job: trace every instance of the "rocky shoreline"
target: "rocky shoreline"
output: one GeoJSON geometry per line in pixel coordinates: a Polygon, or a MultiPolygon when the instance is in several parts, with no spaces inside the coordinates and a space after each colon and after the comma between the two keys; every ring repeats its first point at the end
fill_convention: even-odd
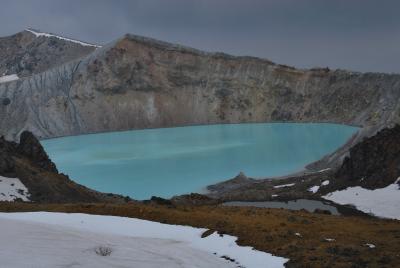
{"type": "MultiPolygon", "coordinates": [[[[290,175],[277,178],[254,179],[248,177],[242,173],[232,179],[213,185],[208,186],[206,195],[221,202],[234,201],[287,201],[299,199],[322,200],[326,201],[323,196],[335,191],[357,186],[371,190],[383,188],[391,184],[395,183],[400,176],[400,124],[394,127],[381,130],[375,135],[362,141],[350,149],[349,156],[344,159],[343,164],[339,167],[326,169],[318,171],[305,171],[290,175]]],[[[356,213],[352,207],[348,206],[335,205],[346,213],[356,213]]],[[[360,215],[365,214],[360,211],[360,215]]]]}

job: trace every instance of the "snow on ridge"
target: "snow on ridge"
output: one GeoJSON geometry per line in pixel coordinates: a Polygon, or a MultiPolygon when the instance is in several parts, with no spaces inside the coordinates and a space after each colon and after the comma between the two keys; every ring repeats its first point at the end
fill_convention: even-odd
{"type": "Polygon", "coordinates": [[[90,46],[98,48],[102,47],[101,46],[88,43],[80,41],[73,39],[67,38],[60,36],[48,33],[39,32],[32,29],[27,28],[25,30],[33,34],[37,37],[42,37],[40,36],[49,37],[54,37],[63,40],[79,44],[83,46],[90,46]]]}
{"type": "Polygon", "coordinates": [[[17,178],[11,178],[0,176],[0,201],[14,201],[18,198],[22,199],[24,201],[30,201],[29,199],[30,195],[28,190],[22,182],[17,178]]]}
{"type": "Polygon", "coordinates": [[[266,263],[270,267],[284,267],[284,263],[288,261],[288,259],[271,255],[271,254],[259,251],[249,247],[243,247],[236,244],[237,237],[226,235],[220,236],[216,232],[204,238],[201,238],[202,233],[208,229],[187,226],[162,224],[161,223],[131,218],[112,216],[92,215],[77,213],[70,214],[66,213],[36,212],[26,212],[24,213],[0,213],[0,219],[6,219],[23,221],[29,223],[36,223],[61,227],[61,228],[72,229],[90,234],[98,234],[98,237],[109,235],[135,239],[144,238],[160,239],[169,241],[168,245],[179,243],[185,248],[187,247],[204,252],[209,253],[210,257],[214,255],[219,257],[226,256],[235,260],[237,265],[241,265],[247,268],[257,267],[265,267],[266,263]]]}
{"type": "Polygon", "coordinates": [[[20,79],[19,78],[17,74],[13,74],[9,75],[6,75],[0,76],[0,83],[4,83],[9,82],[16,80],[20,79]]]}
{"type": "Polygon", "coordinates": [[[349,187],[343,190],[336,191],[328,194],[322,197],[333,202],[344,205],[350,204],[355,206],[359,210],[364,212],[373,214],[378,217],[389,218],[400,220],[400,185],[399,187],[400,178],[398,178],[395,183],[391,184],[386,187],[373,190],[366,189],[359,186],[353,187],[349,187]]]}

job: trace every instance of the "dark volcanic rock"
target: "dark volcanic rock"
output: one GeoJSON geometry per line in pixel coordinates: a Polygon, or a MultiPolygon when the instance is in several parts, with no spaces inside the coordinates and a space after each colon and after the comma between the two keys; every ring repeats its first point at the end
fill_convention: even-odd
{"type": "Polygon", "coordinates": [[[341,167],[336,174],[337,180],[343,183],[347,186],[352,185],[359,185],[365,188],[371,189],[384,187],[394,182],[400,175],[400,125],[397,125],[393,128],[383,129],[374,136],[364,140],[350,149],[350,153],[349,157],[346,157],[341,167]]]}
{"type": "Polygon", "coordinates": [[[172,205],[172,204],[171,200],[162,198],[161,197],[153,196],[152,196],[150,200],[147,200],[143,203],[151,203],[159,205],[172,205]]]}
{"type": "Polygon", "coordinates": [[[210,205],[217,204],[218,200],[208,197],[208,196],[196,193],[192,193],[186,195],[174,196],[171,200],[172,204],[177,205],[210,205]]]}
{"type": "Polygon", "coordinates": [[[228,192],[233,190],[242,188],[247,185],[254,183],[254,179],[249,178],[242,172],[240,172],[237,176],[230,180],[219,183],[212,185],[207,186],[207,190],[211,191],[212,192],[217,192],[221,193],[227,191],[229,191],[228,192]]]}
{"type": "Polygon", "coordinates": [[[331,211],[317,208],[317,209],[314,210],[314,213],[321,214],[330,215],[332,214],[331,211]]]}
{"type": "Polygon", "coordinates": [[[1,151],[0,154],[0,173],[3,174],[7,174],[12,176],[13,173],[14,175],[15,167],[14,162],[5,152],[1,151]]]}
{"type": "Polygon", "coordinates": [[[20,153],[25,156],[31,159],[40,167],[48,171],[58,173],[58,171],[55,165],[49,158],[47,154],[44,149],[40,143],[32,133],[28,131],[24,131],[20,137],[20,142],[17,148],[20,153]]]}
{"type": "Polygon", "coordinates": [[[0,175],[7,175],[11,177],[15,175],[15,166],[14,161],[10,156],[10,152],[14,151],[16,149],[16,145],[15,143],[6,141],[3,137],[0,137],[0,175]]]}

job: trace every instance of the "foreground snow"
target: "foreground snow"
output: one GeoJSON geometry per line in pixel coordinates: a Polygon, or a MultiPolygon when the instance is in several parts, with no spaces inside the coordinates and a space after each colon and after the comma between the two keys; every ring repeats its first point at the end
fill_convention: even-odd
{"type": "Polygon", "coordinates": [[[17,178],[9,178],[1,176],[0,177],[0,201],[14,201],[18,198],[22,199],[24,201],[29,201],[29,197],[30,197],[28,190],[22,182],[17,178]]]}
{"type": "Polygon", "coordinates": [[[358,209],[364,212],[373,214],[380,217],[396,219],[400,220],[400,187],[398,184],[400,177],[396,182],[384,188],[377,189],[373,190],[369,190],[358,186],[356,187],[348,187],[347,189],[333,192],[323,197],[336,203],[346,205],[344,204],[349,204],[353,205],[358,209]]]}
{"type": "Polygon", "coordinates": [[[83,46],[90,46],[98,48],[102,46],[100,46],[88,43],[83,42],[76,40],[52,34],[40,32],[36,31],[32,29],[27,29],[25,30],[33,34],[37,37],[43,37],[41,36],[48,37],[54,37],[63,40],[79,44],[83,46]]]}
{"type": "Polygon", "coordinates": [[[249,247],[241,247],[236,244],[236,237],[225,235],[221,237],[215,233],[201,239],[201,235],[206,229],[195,228],[186,226],[170,225],[137,219],[109,216],[39,212],[32,213],[0,213],[0,258],[5,267],[26,267],[37,263],[39,267],[137,267],[237,267],[241,265],[248,268],[253,267],[282,267],[287,260],[270,254],[254,250],[249,247]],[[111,256],[99,256],[95,251],[100,246],[111,248],[111,256]],[[223,255],[235,260],[234,263],[221,258],[223,255]]]}
{"type": "Polygon", "coordinates": [[[13,75],[8,75],[0,76],[0,83],[4,83],[16,80],[20,79],[19,78],[17,74],[11,74],[13,75]]]}

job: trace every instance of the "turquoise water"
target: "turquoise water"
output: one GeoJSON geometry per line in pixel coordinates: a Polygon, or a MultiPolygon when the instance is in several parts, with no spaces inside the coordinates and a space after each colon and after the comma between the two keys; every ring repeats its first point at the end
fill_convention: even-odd
{"type": "Polygon", "coordinates": [[[130,196],[135,199],[147,199],[153,195],[165,197],[203,190],[205,186],[232,178],[242,171],[248,176],[257,177],[284,175],[301,170],[305,165],[320,158],[336,149],[343,144],[356,132],[357,128],[342,125],[322,124],[267,123],[265,124],[248,124],[214,125],[127,131],[65,137],[41,141],[44,147],[61,172],[67,174],[78,183],[103,192],[112,192],[130,196]]]}

